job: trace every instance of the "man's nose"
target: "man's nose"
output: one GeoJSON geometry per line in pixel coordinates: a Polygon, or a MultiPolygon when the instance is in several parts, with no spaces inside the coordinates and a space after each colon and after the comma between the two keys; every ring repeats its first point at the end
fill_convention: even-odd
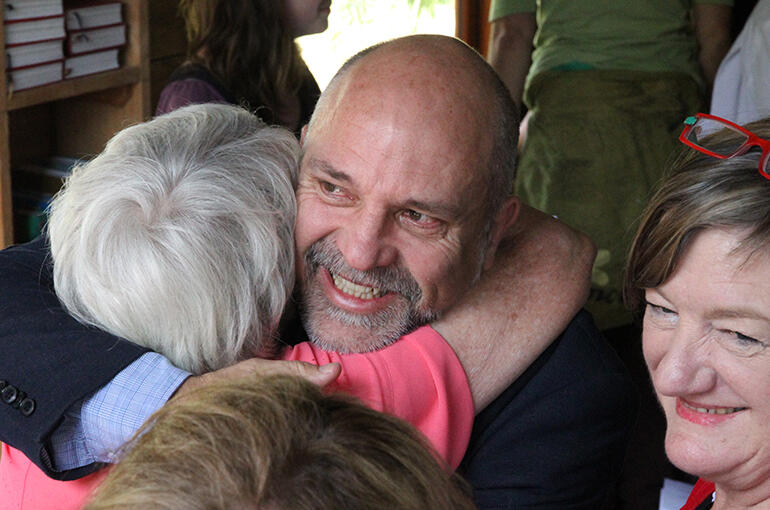
{"type": "Polygon", "coordinates": [[[355,269],[364,271],[379,267],[389,266],[396,262],[397,250],[390,241],[393,227],[388,220],[388,216],[384,213],[363,211],[353,217],[338,240],[338,245],[348,265],[355,269]]]}
{"type": "Polygon", "coordinates": [[[716,383],[717,375],[709,360],[710,356],[711,344],[704,332],[688,326],[677,328],[676,332],[669,338],[670,342],[664,355],[655,370],[653,382],[657,391],[663,395],[672,396],[695,395],[708,392],[716,383]]]}

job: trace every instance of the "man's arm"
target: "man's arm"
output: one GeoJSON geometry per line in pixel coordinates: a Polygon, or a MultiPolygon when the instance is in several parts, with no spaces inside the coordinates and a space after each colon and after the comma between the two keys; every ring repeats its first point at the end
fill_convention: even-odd
{"type": "MultiPolygon", "coordinates": [[[[506,258],[507,248],[499,250],[497,265],[483,277],[479,287],[462,301],[469,305],[462,311],[448,313],[438,326],[461,357],[463,365],[471,377],[471,385],[478,410],[512,380],[554,339],[584,302],[587,288],[579,275],[582,269],[587,276],[594,252],[585,238],[541,213],[525,208],[508,241],[517,245],[514,256],[506,258]],[[514,284],[504,286],[499,278],[521,279],[514,284]],[[522,327],[518,336],[506,335],[511,329],[522,327]],[[502,289],[506,294],[499,299],[490,297],[502,289]],[[542,293],[532,293],[535,284],[542,287],[542,293]],[[504,367],[505,375],[501,376],[497,367],[504,367]],[[475,342],[479,339],[493,339],[488,342],[475,342]],[[489,323],[479,331],[478,324],[489,323]]],[[[89,467],[66,473],[57,472],[51,464],[48,442],[52,433],[61,425],[68,409],[83,404],[83,399],[103,386],[147,350],[81,324],[65,314],[53,293],[49,267],[44,262],[48,252],[44,244],[40,241],[33,245],[13,248],[0,253],[0,295],[9,297],[0,308],[0,343],[10,355],[0,357],[0,374],[31,395],[45,400],[46,414],[36,414],[37,423],[26,421],[8,405],[0,408],[0,429],[0,439],[21,450],[51,476],[61,479],[78,478],[93,469],[89,467]],[[46,359],[44,366],[33,361],[38,358],[46,359]]],[[[335,379],[339,368],[319,374],[316,368],[292,362],[247,360],[234,366],[204,376],[188,378],[178,391],[177,396],[208,381],[264,371],[266,364],[291,363],[280,370],[295,371],[321,384],[335,379]]]]}
{"type": "Polygon", "coordinates": [[[468,376],[476,410],[481,410],[514,381],[560,334],[586,301],[590,287],[590,273],[595,254],[595,248],[589,238],[544,213],[527,206],[522,206],[517,220],[499,246],[493,267],[482,275],[481,281],[433,326],[454,348],[468,376]]]}
{"type": "Polygon", "coordinates": [[[533,40],[537,26],[534,13],[514,13],[495,20],[491,24],[490,43],[488,61],[500,76],[502,80],[508,88],[515,103],[521,109],[524,86],[526,77],[531,64],[531,55],[533,48],[533,40]]]}
{"type": "Polygon", "coordinates": [[[695,26],[695,33],[699,48],[698,53],[698,59],[710,96],[710,91],[713,86],[715,77],[720,63],[729,50],[731,42],[730,32],[732,11],[732,7],[727,5],[696,3],[693,8],[693,18],[695,26]]]}

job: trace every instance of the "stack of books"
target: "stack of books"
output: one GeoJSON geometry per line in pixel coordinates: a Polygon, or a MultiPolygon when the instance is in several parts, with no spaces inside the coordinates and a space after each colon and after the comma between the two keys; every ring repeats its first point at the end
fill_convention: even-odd
{"type": "Polygon", "coordinates": [[[63,80],[63,62],[64,58],[62,42],[65,36],[64,10],[62,0],[5,0],[4,5],[5,58],[9,90],[14,91],[22,90],[63,80]]]}
{"type": "Polygon", "coordinates": [[[123,19],[121,2],[82,3],[77,6],[65,10],[66,44],[67,57],[64,64],[64,78],[69,79],[114,69],[120,67],[119,56],[119,49],[126,44],[126,26],[123,19]]]}
{"type": "Polygon", "coordinates": [[[54,156],[44,160],[19,166],[12,170],[14,214],[14,228],[18,242],[25,242],[35,238],[41,233],[46,223],[48,207],[53,196],[60,188],[65,178],[70,175],[72,170],[80,161],[74,158],[59,156],[54,156]]]}

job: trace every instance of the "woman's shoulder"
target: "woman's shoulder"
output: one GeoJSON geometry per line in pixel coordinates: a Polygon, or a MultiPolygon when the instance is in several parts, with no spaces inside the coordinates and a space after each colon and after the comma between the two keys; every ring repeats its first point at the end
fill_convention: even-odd
{"type": "Polygon", "coordinates": [[[231,93],[217,80],[215,76],[202,65],[188,63],[179,67],[169,78],[169,82],[162,90],[156,110],[156,115],[160,115],[190,104],[196,104],[216,102],[221,103],[237,103],[231,93]]]}

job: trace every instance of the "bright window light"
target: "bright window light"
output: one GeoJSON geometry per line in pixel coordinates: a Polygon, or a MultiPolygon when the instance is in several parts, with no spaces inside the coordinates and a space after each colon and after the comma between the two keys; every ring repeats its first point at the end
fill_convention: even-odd
{"type": "Polygon", "coordinates": [[[324,33],[297,38],[305,61],[323,90],[334,74],[345,61],[360,50],[378,42],[401,36],[418,33],[427,33],[455,35],[455,0],[332,0],[329,28],[324,33]]]}

